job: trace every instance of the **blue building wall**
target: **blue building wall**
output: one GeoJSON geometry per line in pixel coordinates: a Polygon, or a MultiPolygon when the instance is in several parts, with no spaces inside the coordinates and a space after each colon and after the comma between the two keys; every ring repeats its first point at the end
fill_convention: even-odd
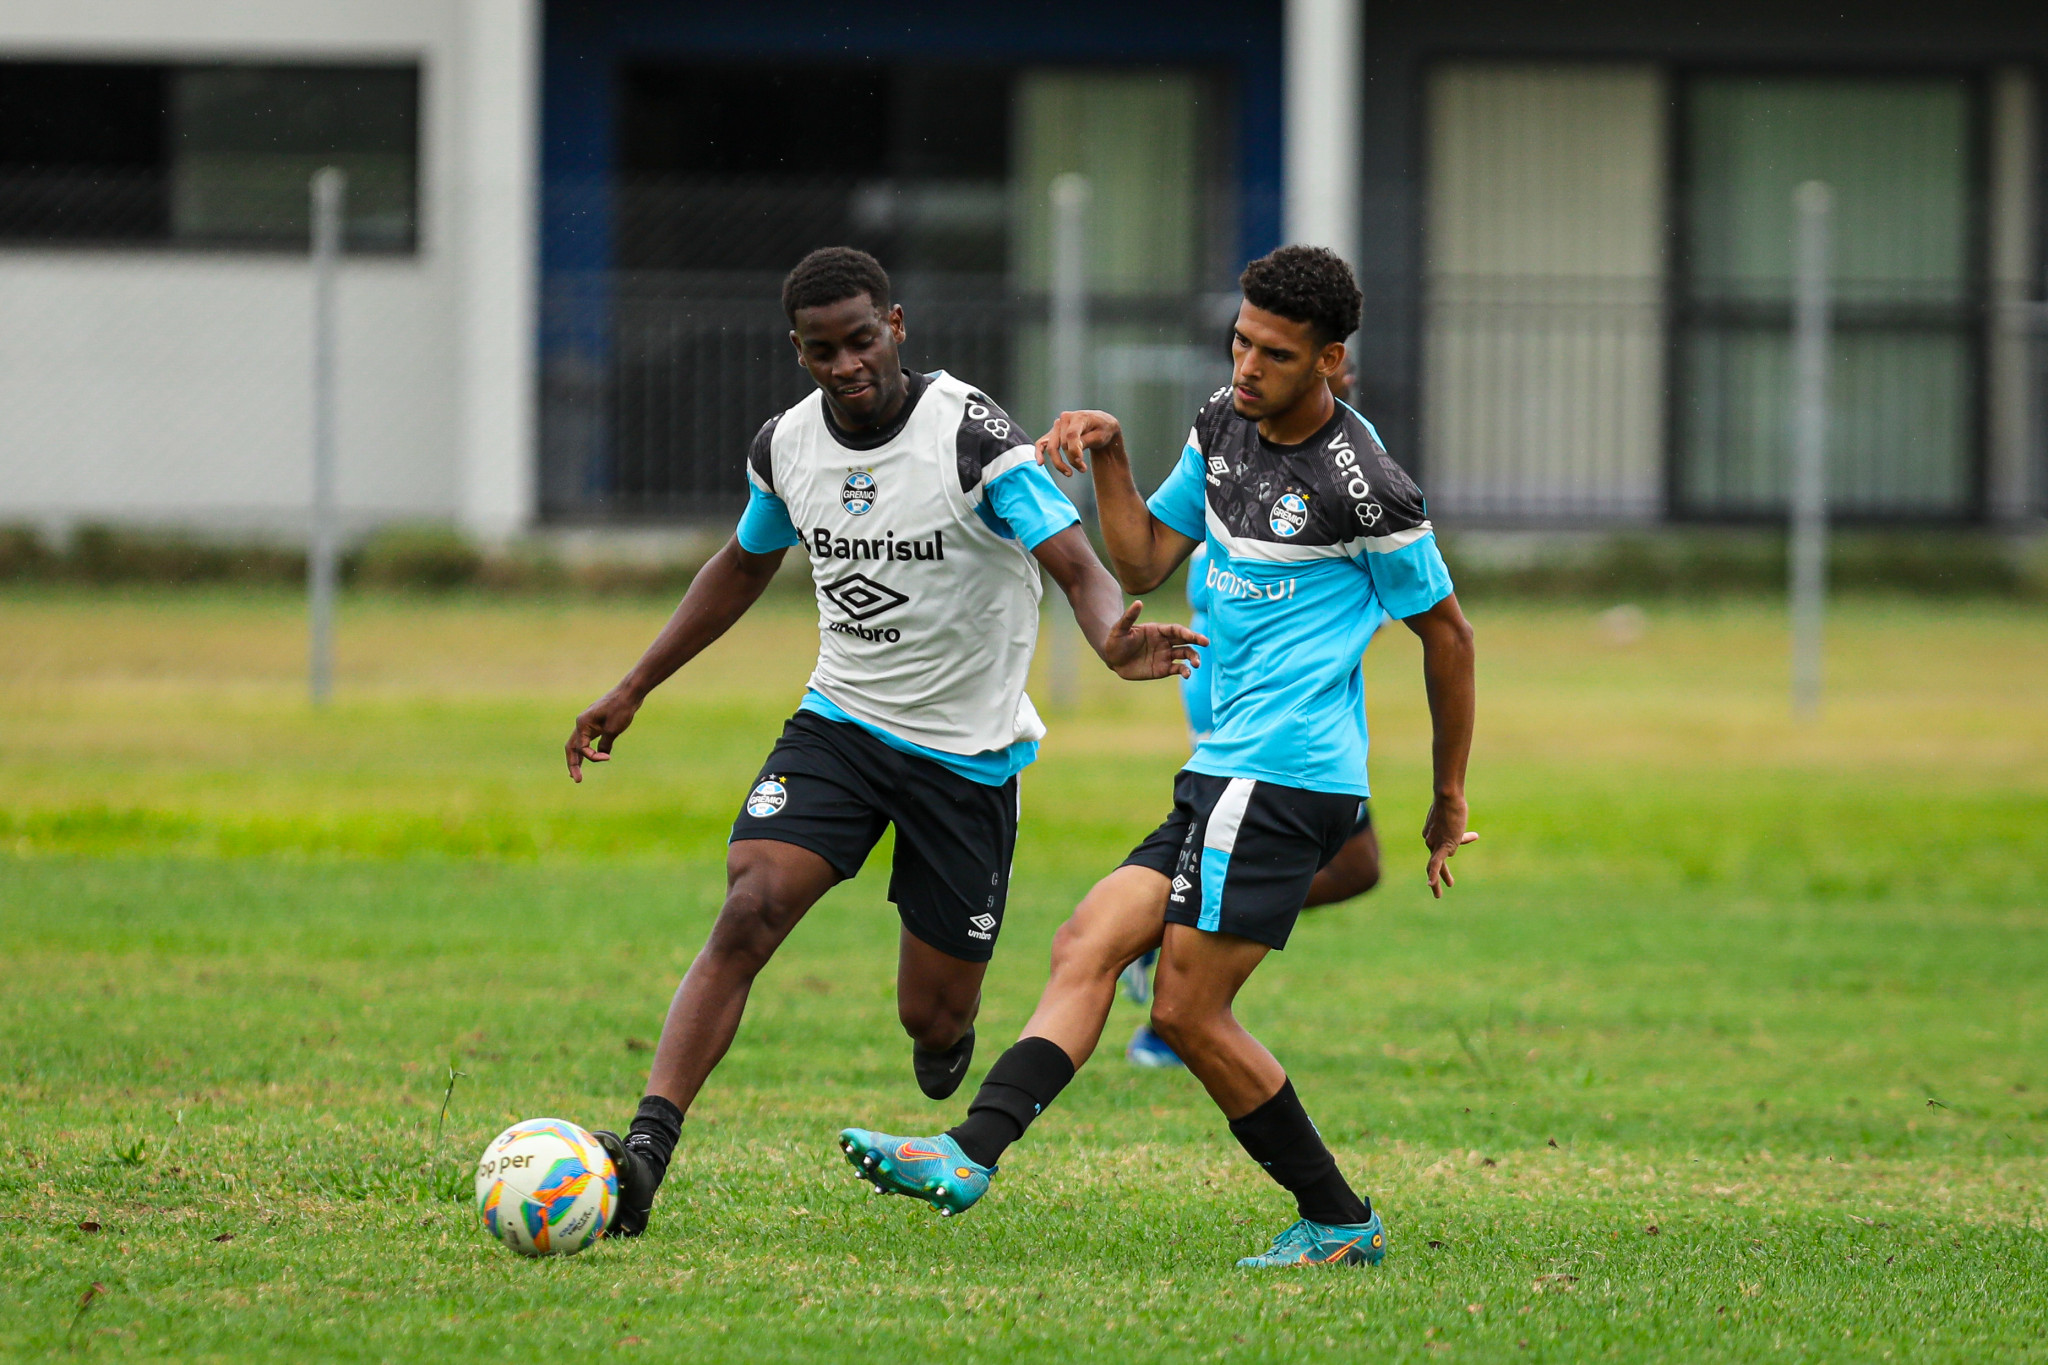
{"type": "Polygon", "coordinates": [[[541,262],[546,275],[601,269],[613,264],[609,197],[591,190],[609,183],[614,155],[615,76],[623,61],[650,58],[930,59],[947,57],[1016,64],[1198,64],[1233,71],[1238,98],[1236,158],[1240,176],[1239,256],[1247,260],[1278,244],[1280,232],[1281,8],[1277,0],[1052,0],[1028,4],[935,4],[904,0],[874,0],[850,23],[847,6],[812,0],[760,0],[740,5],[621,0],[549,0],[545,12],[542,107],[544,200],[541,262]]]}

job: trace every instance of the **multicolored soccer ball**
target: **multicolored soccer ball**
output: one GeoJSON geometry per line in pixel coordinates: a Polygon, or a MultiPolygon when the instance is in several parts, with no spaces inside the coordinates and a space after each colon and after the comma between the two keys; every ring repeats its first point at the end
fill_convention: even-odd
{"type": "Polygon", "coordinates": [[[617,1176],[609,1155],[589,1132],[570,1122],[551,1118],[535,1118],[513,1125],[490,1143],[479,1160],[475,1185],[478,1213],[486,1229],[515,1252],[527,1256],[573,1255],[594,1243],[608,1227],[618,1203],[617,1176]]]}

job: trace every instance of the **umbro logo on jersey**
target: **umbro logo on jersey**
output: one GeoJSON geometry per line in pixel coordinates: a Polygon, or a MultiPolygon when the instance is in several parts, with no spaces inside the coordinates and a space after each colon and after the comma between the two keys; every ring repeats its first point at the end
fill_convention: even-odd
{"type": "Polygon", "coordinates": [[[908,597],[860,573],[854,573],[822,588],[822,592],[831,603],[856,622],[868,620],[901,606],[909,601],[908,597]]]}
{"type": "Polygon", "coordinates": [[[849,471],[840,493],[843,508],[851,515],[862,516],[873,509],[878,491],[876,482],[871,472],[863,468],[849,471]]]}

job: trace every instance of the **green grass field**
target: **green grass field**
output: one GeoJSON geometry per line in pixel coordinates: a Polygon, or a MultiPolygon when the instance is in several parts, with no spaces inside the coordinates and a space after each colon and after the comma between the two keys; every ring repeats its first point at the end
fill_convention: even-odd
{"type": "MultiPolygon", "coordinates": [[[[1293,1216],[1187,1075],[1135,1072],[1108,1048],[1008,1160],[991,1196],[960,1221],[863,1193],[831,1142],[844,1122],[930,1132],[958,1114],[917,1094],[894,1013],[885,858],[825,901],[762,980],[736,1048],[692,1115],[651,1236],[561,1261],[522,1263],[483,1236],[469,1203],[470,1161],[506,1122],[543,1113],[617,1125],[630,1113],[667,997],[718,905],[724,828],[805,676],[815,640],[801,606],[775,602],[657,697],[610,765],[579,790],[559,770],[569,718],[624,667],[664,613],[658,602],[353,599],[346,606],[340,701],[320,715],[302,701],[299,609],[288,596],[38,593],[0,598],[0,1192],[0,1351],[20,1356],[388,1360],[557,1357],[904,1360],[2042,1358],[2048,1342],[2048,618],[2037,608],[1852,601],[1832,621],[1828,713],[1811,728],[1786,719],[1782,617],[1756,603],[1653,609],[1639,640],[1616,639],[1590,607],[1468,604],[1480,634],[1482,723],[1470,790],[1480,841],[1441,904],[1421,885],[1427,730],[1414,642],[1396,627],[1367,659],[1388,883],[1363,901],[1313,914],[1249,987],[1242,1014],[1287,1064],[1340,1159],[1387,1216],[1392,1252],[1382,1268],[1244,1276],[1230,1266],[1293,1216]]],[[[1183,743],[1171,690],[1092,675],[1029,775],[1014,903],[985,1001],[979,1076],[1043,983],[1046,940],[1075,898],[1161,816],[1183,743]]],[[[1119,1045],[1139,1014],[1120,1004],[1107,1041],[1119,1045]]]]}

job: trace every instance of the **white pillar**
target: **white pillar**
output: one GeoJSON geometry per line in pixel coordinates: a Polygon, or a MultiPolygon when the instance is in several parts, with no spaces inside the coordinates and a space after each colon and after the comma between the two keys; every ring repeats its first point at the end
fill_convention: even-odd
{"type": "Polygon", "coordinates": [[[460,145],[451,159],[458,194],[448,247],[455,252],[460,283],[459,345],[460,461],[458,516],[464,530],[484,541],[501,541],[530,527],[537,510],[535,357],[538,277],[538,172],[539,0],[466,0],[459,91],[460,145]]]}
{"type": "Polygon", "coordinates": [[[1287,242],[1326,246],[1357,267],[1363,80],[1363,0],[1287,0],[1285,13],[1284,166],[1283,236],[1287,242]]]}

